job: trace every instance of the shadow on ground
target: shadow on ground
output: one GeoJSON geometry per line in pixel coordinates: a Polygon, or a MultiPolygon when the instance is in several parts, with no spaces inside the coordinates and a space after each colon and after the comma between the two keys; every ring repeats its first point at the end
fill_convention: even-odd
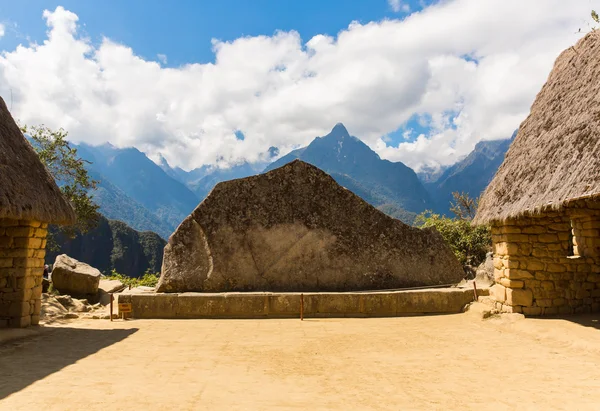
{"type": "Polygon", "coordinates": [[[539,318],[558,319],[568,321],[587,327],[596,328],[594,329],[600,330],[600,313],[593,313],[591,314],[581,314],[571,315],[557,316],[541,317],[539,318]]]}
{"type": "Polygon", "coordinates": [[[48,376],[104,348],[123,340],[137,331],[139,329],[115,329],[111,330],[64,328],[57,328],[49,332],[33,337],[10,342],[0,345],[0,400],[7,397],[48,376]]]}

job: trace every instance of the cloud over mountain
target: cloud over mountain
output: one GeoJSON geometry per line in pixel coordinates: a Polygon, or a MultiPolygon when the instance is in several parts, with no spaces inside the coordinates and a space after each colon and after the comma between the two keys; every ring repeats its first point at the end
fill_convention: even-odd
{"type": "Polygon", "coordinates": [[[173,165],[189,168],[220,162],[257,161],[271,147],[278,147],[282,153],[327,133],[333,123],[342,122],[383,157],[416,168],[424,164],[450,164],[471,151],[479,139],[507,138],[525,117],[537,91],[544,82],[558,53],[578,39],[576,32],[593,6],[588,2],[497,0],[452,0],[432,5],[401,20],[386,20],[362,24],[354,22],[334,37],[319,35],[304,40],[298,32],[277,32],[269,36],[242,37],[228,43],[213,39],[214,62],[190,64],[175,68],[137,56],[134,50],[112,38],[95,44],[79,32],[77,15],[61,7],[42,13],[48,27],[47,39],[41,44],[26,44],[0,54],[0,93],[6,100],[12,91],[13,112],[23,123],[67,128],[73,140],[97,144],[108,141],[119,146],[135,146],[157,160],[161,154],[173,165]],[[389,144],[388,135],[401,128],[408,140],[389,144]],[[425,134],[411,133],[409,120],[421,122],[425,134]]]}

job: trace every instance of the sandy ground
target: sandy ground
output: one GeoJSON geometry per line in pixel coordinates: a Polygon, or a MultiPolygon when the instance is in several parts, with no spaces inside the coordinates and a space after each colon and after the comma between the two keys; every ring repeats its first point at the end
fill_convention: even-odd
{"type": "Polygon", "coordinates": [[[129,321],[81,320],[56,326],[49,332],[0,345],[0,410],[76,410],[323,409],[424,409],[477,410],[531,409],[600,410],[600,316],[577,317],[570,319],[520,319],[516,316],[482,320],[471,314],[375,319],[255,320],[133,320],[129,321]]]}

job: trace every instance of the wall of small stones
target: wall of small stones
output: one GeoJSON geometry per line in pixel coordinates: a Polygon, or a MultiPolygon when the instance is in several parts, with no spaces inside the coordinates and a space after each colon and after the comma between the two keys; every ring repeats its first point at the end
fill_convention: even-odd
{"type": "Polygon", "coordinates": [[[511,220],[492,226],[492,236],[494,249],[494,263],[496,284],[492,287],[490,294],[496,301],[496,308],[505,312],[518,312],[527,315],[545,315],[596,312],[600,311],[600,202],[584,202],[574,204],[560,212],[546,212],[536,216],[511,220]]]}
{"type": "Polygon", "coordinates": [[[47,224],[35,221],[0,219],[0,327],[25,327],[38,324],[41,306],[42,282],[47,232],[47,224]]]}

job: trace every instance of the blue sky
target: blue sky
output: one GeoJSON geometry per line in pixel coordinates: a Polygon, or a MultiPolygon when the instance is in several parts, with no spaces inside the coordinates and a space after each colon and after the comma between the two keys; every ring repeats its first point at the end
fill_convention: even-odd
{"type": "MultiPolygon", "coordinates": [[[[5,43],[9,48],[30,39],[41,43],[46,37],[46,27],[39,24],[43,9],[53,10],[59,5],[77,14],[84,25],[83,30],[96,44],[105,36],[132,47],[136,53],[147,59],[155,59],[158,54],[167,55],[167,66],[175,67],[183,64],[214,61],[211,42],[213,38],[225,41],[231,41],[243,36],[271,35],[278,30],[287,31],[294,30],[299,32],[305,41],[318,34],[334,35],[345,28],[354,20],[364,23],[389,18],[397,18],[408,14],[402,10],[394,11],[387,0],[304,0],[300,1],[272,0],[178,0],[174,1],[156,0],[105,0],[99,1],[79,0],[48,1],[44,0],[24,0],[20,1],[5,1],[0,4],[0,13],[4,22],[19,24],[15,32],[7,31],[5,43]]],[[[419,1],[406,1],[412,12],[421,8],[419,1]]]]}
{"type": "Polygon", "coordinates": [[[445,0],[440,2],[420,0],[334,0],[158,1],[22,0],[0,2],[0,96],[9,101],[13,115],[23,123],[66,128],[72,141],[139,148],[156,161],[162,156],[171,164],[188,169],[207,164],[261,161],[271,147],[278,147],[281,155],[326,133],[338,122],[344,123],[351,134],[362,139],[383,158],[404,163],[414,168],[448,165],[467,155],[479,140],[508,138],[526,116],[558,53],[572,45],[585,33],[591,8],[600,9],[600,0],[569,2],[562,0],[445,0]]]}

